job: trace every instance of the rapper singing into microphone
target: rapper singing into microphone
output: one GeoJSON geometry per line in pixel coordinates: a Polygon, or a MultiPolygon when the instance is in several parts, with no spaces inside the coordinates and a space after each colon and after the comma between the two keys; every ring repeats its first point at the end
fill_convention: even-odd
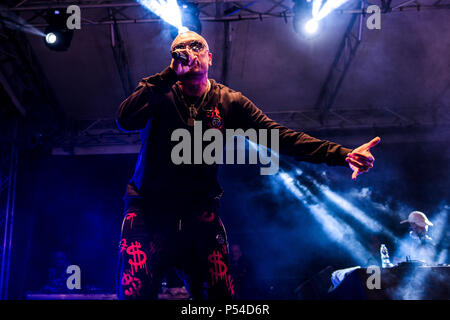
{"type": "Polygon", "coordinates": [[[213,129],[223,132],[227,129],[277,129],[279,134],[279,152],[299,160],[316,163],[325,163],[331,166],[350,166],[353,179],[372,168],[374,159],[369,149],[380,141],[379,137],[353,150],[335,143],[314,138],[302,132],[296,132],[277,123],[267,116],[244,95],[208,78],[208,70],[213,60],[206,40],[198,34],[188,31],[177,36],[170,48],[173,57],[169,66],[159,73],[142,79],[134,92],[120,104],[117,114],[117,123],[122,131],[140,130],[142,144],[134,173],[127,186],[124,198],[125,206],[119,247],[118,294],[119,299],[157,299],[162,280],[170,270],[174,270],[184,282],[187,290],[193,299],[209,299],[214,300],[231,299],[233,295],[233,281],[229,272],[227,235],[218,213],[219,202],[223,191],[217,180],[218,164],[175,164],[171,157],[172,149],[177,142],[171,139],[173,131],[182,128],[194,133],[195,126],[200,123],[203,130],[213,129]]]}

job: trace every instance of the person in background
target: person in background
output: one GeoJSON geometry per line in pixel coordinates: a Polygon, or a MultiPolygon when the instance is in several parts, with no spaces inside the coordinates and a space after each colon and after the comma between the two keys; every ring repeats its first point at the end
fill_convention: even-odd
{"type": "Polygon", "coordinates": [[[428,263],[434,262],[435,246],[433,239],[427,234],[429,230],[429,226],[433,226],[433,224],[422,211],[414,211],[409,214],[408,218],[400,222],[400,224],[409,223],[410,231],[407,237],[401,241],[400,248],[400,255],[404,257],[408,257],[408,260],[416,260],[428,263]]]}
{"type": "Polygon", "coordinates": [[[430,222],[427,217],[423,212],[418,211],[414,211],[409,214],[408,219],[401,221],[400,224],[409,223],[411,230],[409,234],[411,238],[416,240],[422,244],[432,241],[432,238],[427,234],[429,226],[433,226],[433,223],[430,222]]]}
{"type": "Polygon", "coordinates": [[[52,264],[48,271],[48,280],[43,289],[44,291],[55,292],[64,292],[68,291],[67,285],[66,283],[69,275],[66,272],[67,268],[70,264],[64,251],[55,251],[52,257],[52,264]]]}

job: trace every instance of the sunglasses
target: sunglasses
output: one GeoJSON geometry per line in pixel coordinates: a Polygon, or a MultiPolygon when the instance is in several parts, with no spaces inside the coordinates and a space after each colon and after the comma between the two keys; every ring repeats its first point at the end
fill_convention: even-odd
{"type": "Polygon", "coordinates": [[[205,46],[202,42],[195,40],[193,41],[187,42],[178,44],[172,48],[172,51],[178,50],[182,50],[187,48],[188,46],[192,51],[196,52],[199,52],[203,50],[205,47],[205,46]]]}

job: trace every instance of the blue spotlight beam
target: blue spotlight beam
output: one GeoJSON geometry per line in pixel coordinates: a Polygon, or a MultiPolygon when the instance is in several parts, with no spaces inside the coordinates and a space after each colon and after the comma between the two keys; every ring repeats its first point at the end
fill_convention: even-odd
{"type": "Polygon", "coordinates": [[[305,187],[299,184],[295,183],[294,179],[287,172],[281,172],[276,176],[283,184],[289,192],[307,208],[314,218],[321,226],[327,236],[332,240],[344,247],[344,248],[358,263],[363,264],[367,262],[371,257],[370,253],[358,240],[356,232],[346,223],[340,219],[328,213],[330,210],[323,204],[305,187]]]}
{"type": "Polygon", "coordinates": [[[312,13],[313,19],[320,21],[333,11],[345,3],[349,1],[350,0],[329,0],[325,2],[322,7],[322,0],[313,0],[312,13]]]}
{"type": "Polygon", "coordinates": [[[182,18],[181,11],[177,3],[177,0],[137,0],[137,2],[151,11],[162,19],[176,28],[177,28],[179,33],[186,31],[188,29],[182,25],[182,18]]]}
{"type": "Polygon", "coordinates": [[[396,238],[387,228],[382,226],[379,222],[371,218],[365,213],[350,202],[329,189],[328,187],[323,185],[319,185],[319,187],[322,192],[328,199],[332,201],[343,210],[348,214],[352,216],[356,219],[363,224],[363,226],[373,232],[379,233],[383,233],[392,238],[396,238]]]}
{"type": "MultiPolygon", "coordinates": [[[[370,218],[367,214],[358,208],[349,201],[340,196],[336,193],[332,191],[329,187],[317,181],[311,176],[308,175],[304,178],[311,182],[328,200],[332,202],[340,208],[347,214],[350,215],[357,220],[372,232],[382,233],[386,235],[391,238],[395,238],[391,231],[374,219],[370,218]]],[[[289,164],[290,170],[298,172],[297,165],[288,161],[287,160],[287,164],[289,164]]],[[[267,148],[250,141],[250,146],[256,149],[261,148],[267,148]]],[[[279,154],[275,153],[273,155],[279,158],[279,154]]],[[[268,154],[267,150],[264,154],[268,154]]],[[[269,152],[273,152],[272,150],[269,152]]]]}
{"type": "Polygon", "coordinates": [[[19,30],[27,33],[32,34],[43,37],[45,37],[45,34],[31,25],[26,21],[25,20],[3,6],[0,6],[0,18],[3,24],[7,27],[11,29],[19,30]]]}
{"type": "MultiPolygon", "coordinates": [[[[380,223],[352,204],[350,200],[345,199],[334,192],[327,186],[319,182],[309,174],[298,168],[298,163],[294,164],[290,159],[289,161],[283,161],[284,167],[288,167],[288,171],[281,170],[277,175],[271,176],[271,181],[275,182],[273,187],[281,185],[304,206],[321,226],[327,236],[340,245],[359,263],[363,264],[374,258],[370,252],[360,241],[358,236],[358,232],[347,223],[341,219],[329,213],[333,210],[329,208],[320,196],[321,193],[325,198],[364,225],[369,231],[377,233],[382,233],[398,243],[406,242],[405,239],[398,241],[396,236],[388,229],[380,223]],[[299,175],[305,180],[298,180],[299,175]],[[290,174],[291,170],[294,174],[290,174]]],[[[435,215],[434,221],[435,225],[433,236],[437,242],[440,242],[445,234],[445,228],[447,224],[449,207],[446,204],[439,214],[435,215]]],[[[433,251],[429,254],[430,262],[443,261],[447,258],[447,246],[440,252],[433,251]]],[[[263,148],[267,149],[267,147],[249,141],[249,146],[256,149],[263,148]]],[[[405,252],[405,244],[399,248],[400,252],[405,252]]],[[[278,153],[273,153],[273,156],[279,157],[278,153]]],[[[269,154],[268,149],[263,154],[269,154]]],[[[375,208],[377,203],[372,203],[375,208]]],[[[270,149],[271,157],[273,151],[270,149]]]]}

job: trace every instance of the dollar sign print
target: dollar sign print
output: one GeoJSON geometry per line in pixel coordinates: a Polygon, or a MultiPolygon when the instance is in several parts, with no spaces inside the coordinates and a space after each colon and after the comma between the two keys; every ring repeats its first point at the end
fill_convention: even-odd
{"type": "Polygon", "coordinates": [[[234,290],[234,282],[232,278],[231,279],[231,275],[228,275],[228,276],[227,280],[228,278],[227,285],[228,289],[230,292],[231,296],[234,296],[235,295],[234,290]]]}
{"type": "Polygon", "coordinates": [[[134,272],[137,272],[138,268],[141,269],[145,268],[147,274],[147,270],[146,265],[147,256],[144,252],[140,250],[141,246],[141,244],[137,241],[136,241],[127,247],[127,254],[133,256],[133,259],[129,259],[128,261],[131,267],[131,274],[134,275],[134,272]]]}
{"type": "Polygon", "coordinates": [[[130,274],[124,272],[122,278],[122,285],[129,285],[132,281],[133,280],[131,276],[130,275],[130,274]]]}
{"type": "Polygon", "coordinates": [[[122,253],[125,249],[126,251],[127,245],[126,239],[122,239],[120,243],[120,253],[122,253]]]}
{"type": "Polygon", "coordinates": [[[132,212],[128,213],[127,212],[126,219],[126,220],[130,220],[130,229],[132,229],[133,219],[135,216],[136,218],[136,213],[132,212]]]}
{"type": "Polygon", "coordinates": [[[225,263],[223,262],[222,258],[222,254],[218,251],[213,251],[213,253],[208,256],[208,261],[214,265],[214,269],[208,269],[211,274],[212,280],[212,284],[218,283],[219,279],[227,281],[226,273],[227,271],[227,267],[225,263]]]}
{"type": "Polygon", "coordinates": [[[139,278],[133,277],[129,274],[125,272],[123,274],[122,281],[122,285],[129,287],[124,291],[125,295],[129,296],[133,295],[138,295],[141,288],[141,282],[139,278]]]}

